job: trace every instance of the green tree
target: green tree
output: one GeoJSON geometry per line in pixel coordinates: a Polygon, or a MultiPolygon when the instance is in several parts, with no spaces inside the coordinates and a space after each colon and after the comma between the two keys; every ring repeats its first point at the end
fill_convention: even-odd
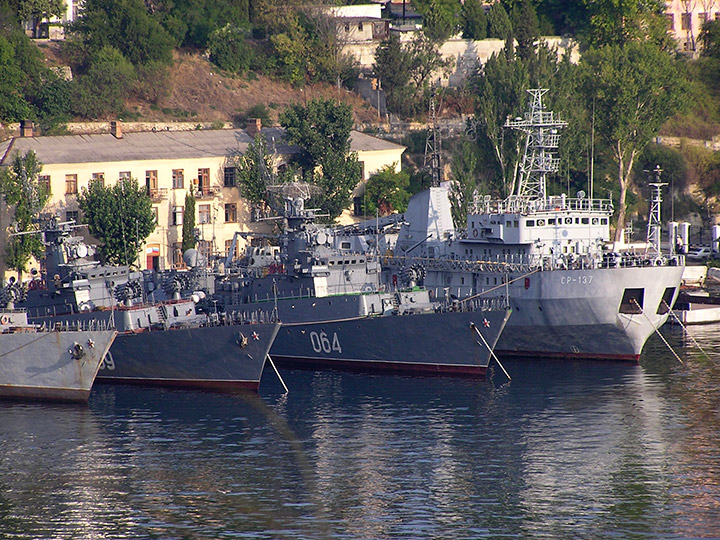
{"type": "Polygon", "coordinates": [[[474,148],[470,141],[463,139],[458,149],[452,154],[451,165],[452,182],[449,195],[450,195],[451,209],[454,223],[456,227],[461,228],[466,225],[469,206],[473,199],[474,194],[477,189],[476,174],[478,162],[478,158],[474,148]]]}
{"type": "MultiPolygon", "coordinates": [[[[37,226],[33,224],[33,219],[37,217],[49,199],[50,193],[47,184],[39,182],[39,174],[42,170],[42,165],[34,152],[30,150],[24,156],[16,152],[11,166],[0,169],[0,192],[8,206],[14,206],[14,226],[15,232],[27,232],[37,230],[37,226]]],[[[44,253],[44,249],[40,236],[36,234],[24,234],[9,238],[6,250],[5,261],[9,268],[17,270],[19,280],[31,257],[41,259],[44,253]]]]}
{"type": "Polygon", "coordinates": [[[495,2],[488,13],[488,37],[497,39],[508,40],[512,35],[512,26],[507,12],[500,2],[495,2]]]}
{"type": "Polygon", "coordinates": [[[0,34],[0,97],[0,120],[7,122],[12,122],[27,119],[30,115],[31,108],[25,97],[23,90],[24,75],[22,71],[18,65],[15,58],[15,50],[12,44],[4,37],[0,34]]]}
{"type": "Polygon", "coordinates": [[[380,79],[382,87],[386,94],[388,108],[392,111],[407,116],[411,116],[421,110],[425,110],[423,98],[429,89],[430,77],[436,71],[449,69],[452,65],[452,59],[443,59],[439,51],[438,44],[422,34],[417,35],[411,43],[404,45],[400,43],[399,38],[392,33],[389,38],[380,43],[376,52],[374,72],[380,79]]]}
{"type": "Polygon", "coordinates": [[[272,157],[268,152],[265,138],[262,134],[258,133],[243,155],[236,159],[235,166],[237,182],[242,196],[252,203],[256,204],[267,201],[267,187],[274,182],[272,157]]]}
{"type": "Polygon", "coordinates": [[[536,11],[530,0],[522,0],[521,4],[513,9],[513,17],[512,24],[514,36],[517,42],[517,53],[521,58],[525,59],[531,56],[535,49],[535,44],[538,40],[540,36],[539,22],[536,11]]]}
{"type": "Polygon", "coordinates": [[[404,171],[396,171],[397,163],[385,166],[370,176],[365,187],[364,206],[364,214],[373,215],[377,212],[383,216],[396,212],[402,212],[406,210],[410,194],[409,190],[410,184],[410,175],[404,171]]]}
{"type": "Polygon", "coordinates": [[[518,162],[520,138],[515,131],[504,131],[503,125],[508,117],[514,118],[523,114],[526,100],[526,91],[530,86],[530,80],[527,68],[523,62],[510,60],[503,54],[493,54],[472,82],[477,95],[476,107],[472,125],[475,137],[482,153],[491,166],[486,174],[495,173],[488,180],[502,185],[502,194],[506,196],[514,192],[514,183],[518,162]]]}
{"type": "Polygon", "coordinates": [[[350,152],[350,132],[352,128],[352,113],[349,105],[331,100],[320,99],[311,101],[305,106],[295,104],[288,107],[280,116],[280,123],[285,129],[288,142],[299,146],[301,151],[296,160],[303,169],[306,180],[312,181],[323,189],[323,193],[318,200],[314,201],[334,219],[349,205],[351,191],[361,178],[361,167],[356,154],[350,152]]]}
{"type": "Polygon", "coordinates": [[[175,40],[150,13],[142,0],[85,0],[80,16],[70,27],[72,34],[79,36],[90,53],[99,51],[106,47],[111,46],[117,49],[134,65],[156,61],[168,64],[172,62],[172,53],[175,40]]]}
{"type": "Polygon", "coordinates": [[[460,18],[463,31],[462,37],[467,39],[482,40],[487,37],[487,29],[488,23],[484,8],[479,0],[466,0],[463,4],[460,18]]]}
{"type": "Polygon", "coordinates": [[[120,51],[110,46],[105,46],[93,56],[90,66],[86,73],[78,77],[74,86],[73,109],[76,114],[89,118],[97,118],[109,114],[117,114],[124,110],[125,99],[135,80],[135,70],[132,64],[124,57],[120,51]]]}
{"type": "Polygon", "coordinates": [[[434,42],[443,42],[456,33],[459,23],[459,14],[461,10],[461,5],[459,0],[415,0],[414,4],[423,18],[423,33],[434,42]]]}
{"type": "Polygon", "coordinates": [[[254,53],[250,45],[247,40],[249,36],[247,31],[241,28],[235,27],[231,27],[229,24],[221,28],[217,29],[210,34],[208,41],[208,49],[210,53],[210,61],[222,69],[228,71],[235,73],[242,74],[249,70],[254,53]]]}
{"type": "Polygon", "coordinates": [[[621,45],[609,45],[587,51],[581,61],[581,76],[580,89],[589,109],[595,106],[595,131],[611,150],[617,165],[617,178],[620,191],[617,220],[616,240],[620,239],[626,216],[626,195],[632,184],[632,171],[635,160],[666,120],[684,107],[685,84],[674,59],[651,43],[630,42],[621,45]]]}
{"type": "Polygon", "coordinates": [[[196,243],[195,232],[195,196],[191,189],[186,194],[184,211],[183,215],[182,238],[182,252],[185,253],[188,249],[195,248],[196,243]]]}
{"type": "Polygon", "coordinates": [[[711,58],[720,59],[720,20],[714,20],[704,23],[700,36],[700,40],[703,45],[702,54],[711,58]]]}
{"type": "Polygon", "coordinates": [[[648,0],[641,2],[634,0],[581,0],[587,9],[585,17],[589,22],[587,34],[582,36],[584,41],[590,45],[597,47],[608,44],[620,45],[633,40],[646,40],[665,47],[670,46],[664,14],[665,10],[665,2],[661,0],[648,0]]]}
{"type": "Polygon", "coordinates": [[[78,197],[78,202],[83,214],[83,222],[88,224],[90,233],[101,242],[100,253],[102,259],[107,263],[131,265],[135,263],[140,249],[156,225],[150,198],[145,187],[141,187],[136,179],[122,179],[115,185],[106,187],[100,182],[91,182],[88,188],[83,188],[78,197]]]}

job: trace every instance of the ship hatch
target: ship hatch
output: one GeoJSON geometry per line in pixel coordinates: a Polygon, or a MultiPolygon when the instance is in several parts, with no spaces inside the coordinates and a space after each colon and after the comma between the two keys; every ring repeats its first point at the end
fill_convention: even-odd
{"type": "Polygon", "coordinates": [[[670,309],[675,292],[675,287],[667,287],[664,292],[661,300],[657,310],[657,314],[663,315],[667,313],[670,309]]]}
{"type": "Polygon", "coordinates": [[[630,288],[625,289],[619,309],[619,313],[630,314],[638,314],[642,313],[644,304],[644,288],[630,288]]]}

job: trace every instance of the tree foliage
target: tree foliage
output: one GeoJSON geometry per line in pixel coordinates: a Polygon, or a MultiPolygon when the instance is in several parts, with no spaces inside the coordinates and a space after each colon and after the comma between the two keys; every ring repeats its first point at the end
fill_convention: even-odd
{"type": "MultiPolygon", "coordinates": [[[[50,194],[47,184],[39,182],[39,175],[42,170],[42,165],[34,152],[30,150],[24,156],[16,152],[10,167],[0,169],[0,192],[8,206],[14,206],[14,214],[13,219],[15,232],[25,232],[37,230],[37,226],[33,224],[33,219],[38,217],[49,198],[50,194]]],[[[40,236],[35,233],[9,237],[6,248],[5,261],[9,268],[16,270],[19,276],[26,268],[31,256],[41,260],[44,253],[44,248],[40,236]]]]}
{"type": "Polygon", "coordinates": [[[256,204],[267,201],[267,187],[274,182],[272,157],[268,152],[266,140],[262,134],[258,133],[243,155],[237,158],[235,162],[236,178],[242,196],[252,203],[256,204]]]}
{"type": "Polygon", "coordinates": [[[185,203],[183,216],[182,235],[182,252],[184,253],[189,249],[195,248],[196,244],[195,231],[195,212],[196,200],[192,190],[188,190],[185,197],[185,203]]]}
{"type": "Polygon", "coordinates": [[[453,220],[456,227],[461,228],[466,225],[469,207],[478,188],[477,177],[478,158],[476,150],[470,141],[463,139],[458,148],[453,154],[451,164],[452,181],[449,195],[453,220]]]}
{"type": "Polygon", "coordinates": [[[409,44],[403,45],[395,34],[391,33],[389,37],[378,45],[375,57],[374,73],[380,78],[382,87],[386,95],[387,105],[390,110],[405,116],[411,116],[425,109],[425,97],[430,88],[430,75],[439,70],[449,70],[453,63],[453,59],[444,59],[439,51],[438,44],[422,34],[417,35],[409,44]]]}
{"type": "Polygon", "coordinates": [[[156,226],[150,198],[145,187],[141,187],[136,179],[121,179],[116,185],[106,187],[100,182],[93,182],[78,195],[78,202],[83,214],[83,222],[89,225],[89,232],[101,242],[100,255],[105,262],[112,264],[135,264],[138,253],[147,238],[156,226]]]}
{"type": "Polygon", "coordinates": [[[396,172],[397,163],[385,166],[370,176],[365,187],[364,206],[364,214],[373,216],[377,211],[381,217],[396,212],[402,212],[406,210],[410,195],[409,189],[410,185],[410,175],[405,171],[396,172]]]}
{"type": "Polygon", "coordinates": [[[495,2],[492,6],[488,13],[488,37],[497,39],[508,40],[512,34],[512,26],[507,12],[501,2],[495,2]]]}
{"type": "Polygon", "coordinates": [[[172,62],[172,52],[175,40],[160,23],[156,18],[151,15],[142,0],[85,0],[80,16],[70,27],[72,33],[80,37],[90,54],[100,51],[109,46],[116,48],[134,65],[145,64],[153,61],[168,64],[172,62]]]}
{"type": "Polygon", "coordinates": [[[484,7],[479,0],[466,0],[462,6],[460,19],[462,28],[462,37],[466,39],[481,40],[487,38],[487,29],[488,23],[484,7]]]}
{"type": "Polygon", "coordinates": [[[78,78],[75,85],[72,106],[75,114],[88,118],[98,118],[111,114],[118,114],[124,110],[128,89],[132,88],[136,76],[134,66],[123,56],[120,51],[110,46],[105,46],[92,56],[88,70],[78,78]]]}
{"type": "Polygon", "coordinates": [[[416,0],[413,4],[423,17],[423,32],[428,38],[434,42],[442,42],[446,40],[457,32],[459,25],[459,16],[461,9],[461,4],[459,0],[416,0]]]}
{"type": "Polygon", "coordinates": [[[609,45],[587,51],[581,61],[581,78],[580,89],[588,108],[595,107],[595,131],[611,150],[617,165],[617,178],[620,189],[620,195],[616,235],[618,239],[625,224],[625,203],[627,193],[632,183],[632,169],[637,157],[666,120],[684,107],[684,82],[674,59],[653,44],[631,41],[621,45],[609,45]]]}
{"type": "Polygon", "coordinates": [[[296,160],[303,169],[305,179],[319,185],[324,192],[312,202],[318,205],[334,219],[350,204],[350,192],[361,179],[361,167],[356,154],[350,152],[350,132],[352,128],[352,113],[349,105],[331,100],[320,99],[311,101],[305,106],[295,104],[288,107],[280,116],[280,123],[285,129],[288,142],[299,146],[301,151],[296,160]]]}

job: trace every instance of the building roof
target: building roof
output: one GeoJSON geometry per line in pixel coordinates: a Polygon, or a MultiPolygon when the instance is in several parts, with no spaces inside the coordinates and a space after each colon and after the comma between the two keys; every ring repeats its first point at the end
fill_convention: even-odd
{"type": "MultiPolygon", "coordinates": [[[[233,129],[229,130],[161,131],[153,132],[127,132],[119,139],[110,134],[73,135],[28,137],[17,137],[0,143],[0,165],[9,165],[17,150],[23,156],[28,150],[33,150],[42,164],[110,162],[217,157],[243,154],[253,139],[243,130],[233,129]]],[[[351,135],[351,151],[401,150],[403,146],[352,130],[351,135]]],[[[297,153],[297,148],[288,145],[283,139],[284,131],[280,128],[263,128],[263,134],[267,137],[269,150],[282,154],[297,153]]]]}

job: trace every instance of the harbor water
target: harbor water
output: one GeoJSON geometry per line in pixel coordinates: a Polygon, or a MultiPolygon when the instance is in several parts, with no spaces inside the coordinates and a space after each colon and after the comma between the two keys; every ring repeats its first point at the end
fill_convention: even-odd
{"type": "Polygon", "coordinates": [[[87,406],[0,402],[0,538],[84,539],[117,538],[210,539],[561,538],[720,538],[720,325],[689,328],[707,357],[679,329],[664,327],[664,334],[685,363],[681,365],[656,335],[648,341],[639,366],[622,363],[516,360],[503,362],[513,379],[508,385],[498,369],[490,380],[291,370],[281,372],[291,392],[286,395],[271,369],[265,371],[258,397],[96,384],[87,406]]]}

